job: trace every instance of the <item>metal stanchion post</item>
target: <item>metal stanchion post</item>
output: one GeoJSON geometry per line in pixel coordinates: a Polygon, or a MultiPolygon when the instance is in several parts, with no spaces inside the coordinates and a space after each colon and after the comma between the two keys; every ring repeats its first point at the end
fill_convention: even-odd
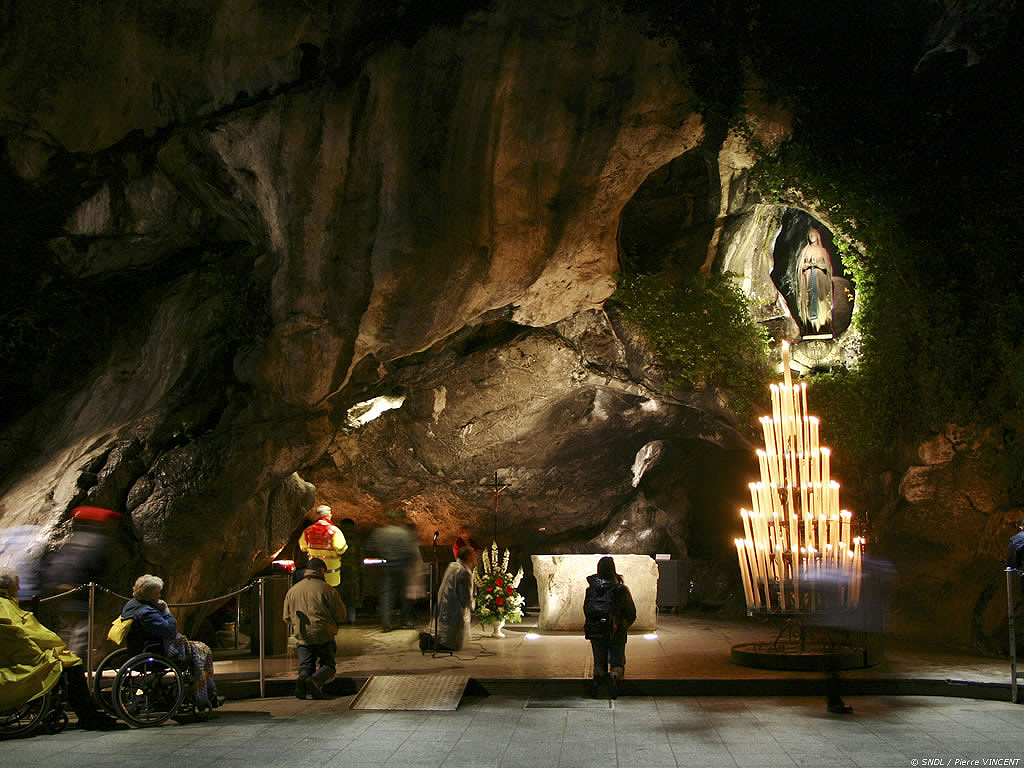
{"type": "Polygon", "coordinates": [[[88,608],[88,618],[86,662],[87,678],[91,686],[93,676],[93,664],[92,659],[94,631],[95,601],[95,590],[96,584],[90,580],[88,586],[89,591],[88,608]]]}
{"type": "Polygon", "coordinates": [[[259,633],[259,689],[261,698],[265,698],[265,680],[264,669],[265,647],[265,634],[264,617],[265,613],[264,594],[264,577],[258,578],[258,611],[259,633]]]}
{"type": "Polygon", "coordinates": [[[235,619],[234,626],[234,649],[238,650],[238,638],[240,618],[240,599],[241,595],[236,595],[235,599],[236,601],[235,619]]]}
{"type": "Polygon", "coordinates": [[[1015,616],[1015,604],[1014,583],[1017,573],[1016,569],[1009,567],[1005,568],[1008,606],[1009,651],[1011,670],[1011,703],[1018,703],[1018,681],[1016,657],[1015,616]]]}

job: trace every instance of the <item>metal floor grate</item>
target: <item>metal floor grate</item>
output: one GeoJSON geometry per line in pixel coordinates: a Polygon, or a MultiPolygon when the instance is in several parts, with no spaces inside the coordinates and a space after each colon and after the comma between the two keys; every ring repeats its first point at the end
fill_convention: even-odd
{"type": "Polygon", "coordinates": [[[457,709],[469,679],[469,675],[453,674],[431,674],[427,675],[375,675],[369,678],[353,700],[350,709],[357,710],[398,711],[453,711],[457,709]]]}
{"type": "Polygon", "coordinates": [[[609,699],[598,699],[568,696],[560,697],[529,697],[523,708],[552,709],[607,709],[614,708],[614,701],[609,699]]]}

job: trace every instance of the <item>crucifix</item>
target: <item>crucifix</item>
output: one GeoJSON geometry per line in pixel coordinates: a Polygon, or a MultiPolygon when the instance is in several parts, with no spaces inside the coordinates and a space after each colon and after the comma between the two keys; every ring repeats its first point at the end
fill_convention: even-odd
{"type": "Polygon", "coordinates": [[[493,495],[494,502],[493,523],[493,534],[492,541],[496,541],[496,533],[498,513],[498,495],[504,490],[510,487],[510,485],[506,483],[499,483],[497,470],[495,471],[493,484],[491,488],[493,495]]]}

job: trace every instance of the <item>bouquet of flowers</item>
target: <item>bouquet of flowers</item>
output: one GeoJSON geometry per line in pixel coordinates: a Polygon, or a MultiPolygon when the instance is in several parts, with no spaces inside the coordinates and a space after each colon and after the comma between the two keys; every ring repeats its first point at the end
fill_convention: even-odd
{"type": "Polygon", "coordinates": [[[507,547],[500,561],[497,543],[493,541],[490,549],[484,549],[481,555],[481,562],[472,575],[477,588],[475,616],[482,624],[495,624],[503,620],[508,623],[520,623],[523,619],[522,610],[525,602],[524,598],[517,590],[523,575],[521,566],[514,576],[508,571],[509,553],[507,547]]]}

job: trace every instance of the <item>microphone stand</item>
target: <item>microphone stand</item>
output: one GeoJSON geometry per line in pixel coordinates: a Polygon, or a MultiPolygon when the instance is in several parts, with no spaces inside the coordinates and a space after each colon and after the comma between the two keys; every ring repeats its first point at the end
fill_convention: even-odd
{"type": "Polygon", "coordinates": [[[430,579],[430,610],[433,615],[435,608],[435,598],[436,560],[436,543],[439,535],[439,531],[434,531],[431,554],[430,579]]]}

